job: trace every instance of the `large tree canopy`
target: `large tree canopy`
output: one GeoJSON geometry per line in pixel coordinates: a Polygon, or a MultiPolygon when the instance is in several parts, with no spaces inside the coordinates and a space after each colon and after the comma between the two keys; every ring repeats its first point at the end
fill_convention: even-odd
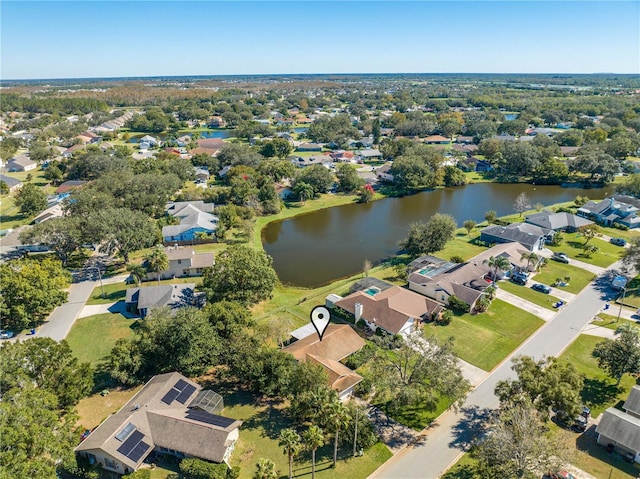
{"type": "Polygon", "coordinates": [[[57,306],[63,303],[67,297],[66,289],[70,282],[69,274],[62,269],[60,262],[52,259],[46,258],[41,261],[35,260],[27,260],[13,261],[0,264],[0,315],[2,319],[2,329],[8,329],[18,332],[27,328],[33,327],[43,321],[50,312],[57,306]]]}
{"type": "Polygon", "coordinates": [[[427,223],[418,222],[410,225],[408,236],[400,242],[400,246],[409,256],[416,257],[425,254],[429,254],[443,249],[447,242],[452,239],[456,228],[456,222],[452,216],[444,214],[437,213],[430,218],[427,223]]]}
{"type": "Polygon", "coordinates": [[[624,324],[615,329],[615,340],[607,339],[597,344],[593,352],[598,361],[598,365],[608,373],[612,377],[616,379],[618,385],[623,375],[627,373],[632,374],[636,374],[640,373],[640,328],[631,324],[624,324]]]}
{"type": "Polygon", "coordinates": [[[202,286],[207,293],[209,300],[213,302],[222,300],[235,301],[246,305],[253,304],[270,297],[278,278],[272,266],[272,258],[265,253],[242,245],[237,245],[231,247],[219,254],[213,266],[205,270],[202,286]]]}

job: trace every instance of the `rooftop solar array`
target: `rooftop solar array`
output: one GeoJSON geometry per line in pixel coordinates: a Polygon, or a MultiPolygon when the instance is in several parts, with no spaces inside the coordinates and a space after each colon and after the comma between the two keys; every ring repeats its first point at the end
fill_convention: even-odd
{"type": "Polygon", "coordinates": [[[175,400],[183,404],[184,404],[191,395],[196,389],[196,387],[188,383],[181,378],[163,397],[161,401],[168,405],[169,405],[175,400]]]}
{"type": "Polygon", "coordinates": [[[150,449],[150,445],[144,442],[143,440],[145,436],[141,432],[136,430],[131,434],[117,450],[120,453],[132,461],[137,463],[144,454],[150,449]]]}
{"type": "Polygon", "coordinates": [[[187,413],[186,418],[207,424],[209,424],[223,428],[226,428],[235,422],[235,420],[230,418],[208,413],[202,410],[196,409],[190,409],[187,413]]]}

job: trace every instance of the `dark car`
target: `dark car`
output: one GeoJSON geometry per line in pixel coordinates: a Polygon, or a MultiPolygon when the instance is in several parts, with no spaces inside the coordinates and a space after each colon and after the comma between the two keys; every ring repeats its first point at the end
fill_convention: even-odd
{"type": "Polygon", "coordinates": [[[567,264],[569,263],[569,259],[567,255],[564,253],[554,253],[551,257],[551,259],[555,260],[555,261],[567,264]]]}
{"type": "Polygon", "coordinates": [[[561,411],[557,411],[553,419],[559,425],[575,432],[584,432],[587,428],[588,424],[588,420],[585,416],[581,414],[576,416],[572,418],[565,412],[560,410],[561,411]]]}
{"type": "Polygon", "coordinates": [[[537,283],[533,285],[532,286],[531,288],[536,291],[543,293],[548,294],[551,292],[551,288],[549,286],[542,284],[537,283]]]}
{"type": "Polygon", "coordinates": [[[526,285],[528,279],[526,275],[519,273],[513,273],[511,276],[511,281],[517,284],[522,285],[526,285]]]}
{"type": "Polygon", "coordinates": [[[626,240],[622,238],[611,238],[610,241],[611,244],[623,247],[626,245],[626,240]]]}

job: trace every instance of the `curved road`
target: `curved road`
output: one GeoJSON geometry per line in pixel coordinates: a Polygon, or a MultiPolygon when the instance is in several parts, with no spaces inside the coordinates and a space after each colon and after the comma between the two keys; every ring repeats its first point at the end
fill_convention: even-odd
{"type": "Polygon", "coordinates": [[[493,409],[500,405],[493,389],[498,381],[516,377],[511,368],[511,358],[520,355],[527,355],[539,359],[545,356],[557,356],[576,339],[582,330],[602,308],[604,303],[615,296],[615,292],[608,288],[608,281],[598,279],[591,283],[571,302],[550,321],[546,323],[504,361],[479,385],[470,393],[460,411],[456,412],[452,410],[442,415],[437,422],[426,430],[421,442],[405,449],[372,474],[370,478],[397,479],[434,479],[440,477],[468,449],[480,430],[478,426],[486,416],[487,409],[493,409]]]}

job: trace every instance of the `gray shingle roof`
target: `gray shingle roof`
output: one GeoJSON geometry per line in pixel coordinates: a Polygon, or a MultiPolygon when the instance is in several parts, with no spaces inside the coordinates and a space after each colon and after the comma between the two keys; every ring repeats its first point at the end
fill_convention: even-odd
{"type": "Polygon", "coordinates": [[[565,212],[554,213],[549,211],[544,211],[524,217],[526,222],[540,227],[549,230],[549,229],[556,230],[567,228],[580,228],[594,223],[587,219],[565,212]]]}
{"type": "Polygon", "coordinates": [[[617,409],[611,407],[604,412],[595,431],[603,435],[628,449],[636,452],[640,452],[640,419],[617,409]]]}

